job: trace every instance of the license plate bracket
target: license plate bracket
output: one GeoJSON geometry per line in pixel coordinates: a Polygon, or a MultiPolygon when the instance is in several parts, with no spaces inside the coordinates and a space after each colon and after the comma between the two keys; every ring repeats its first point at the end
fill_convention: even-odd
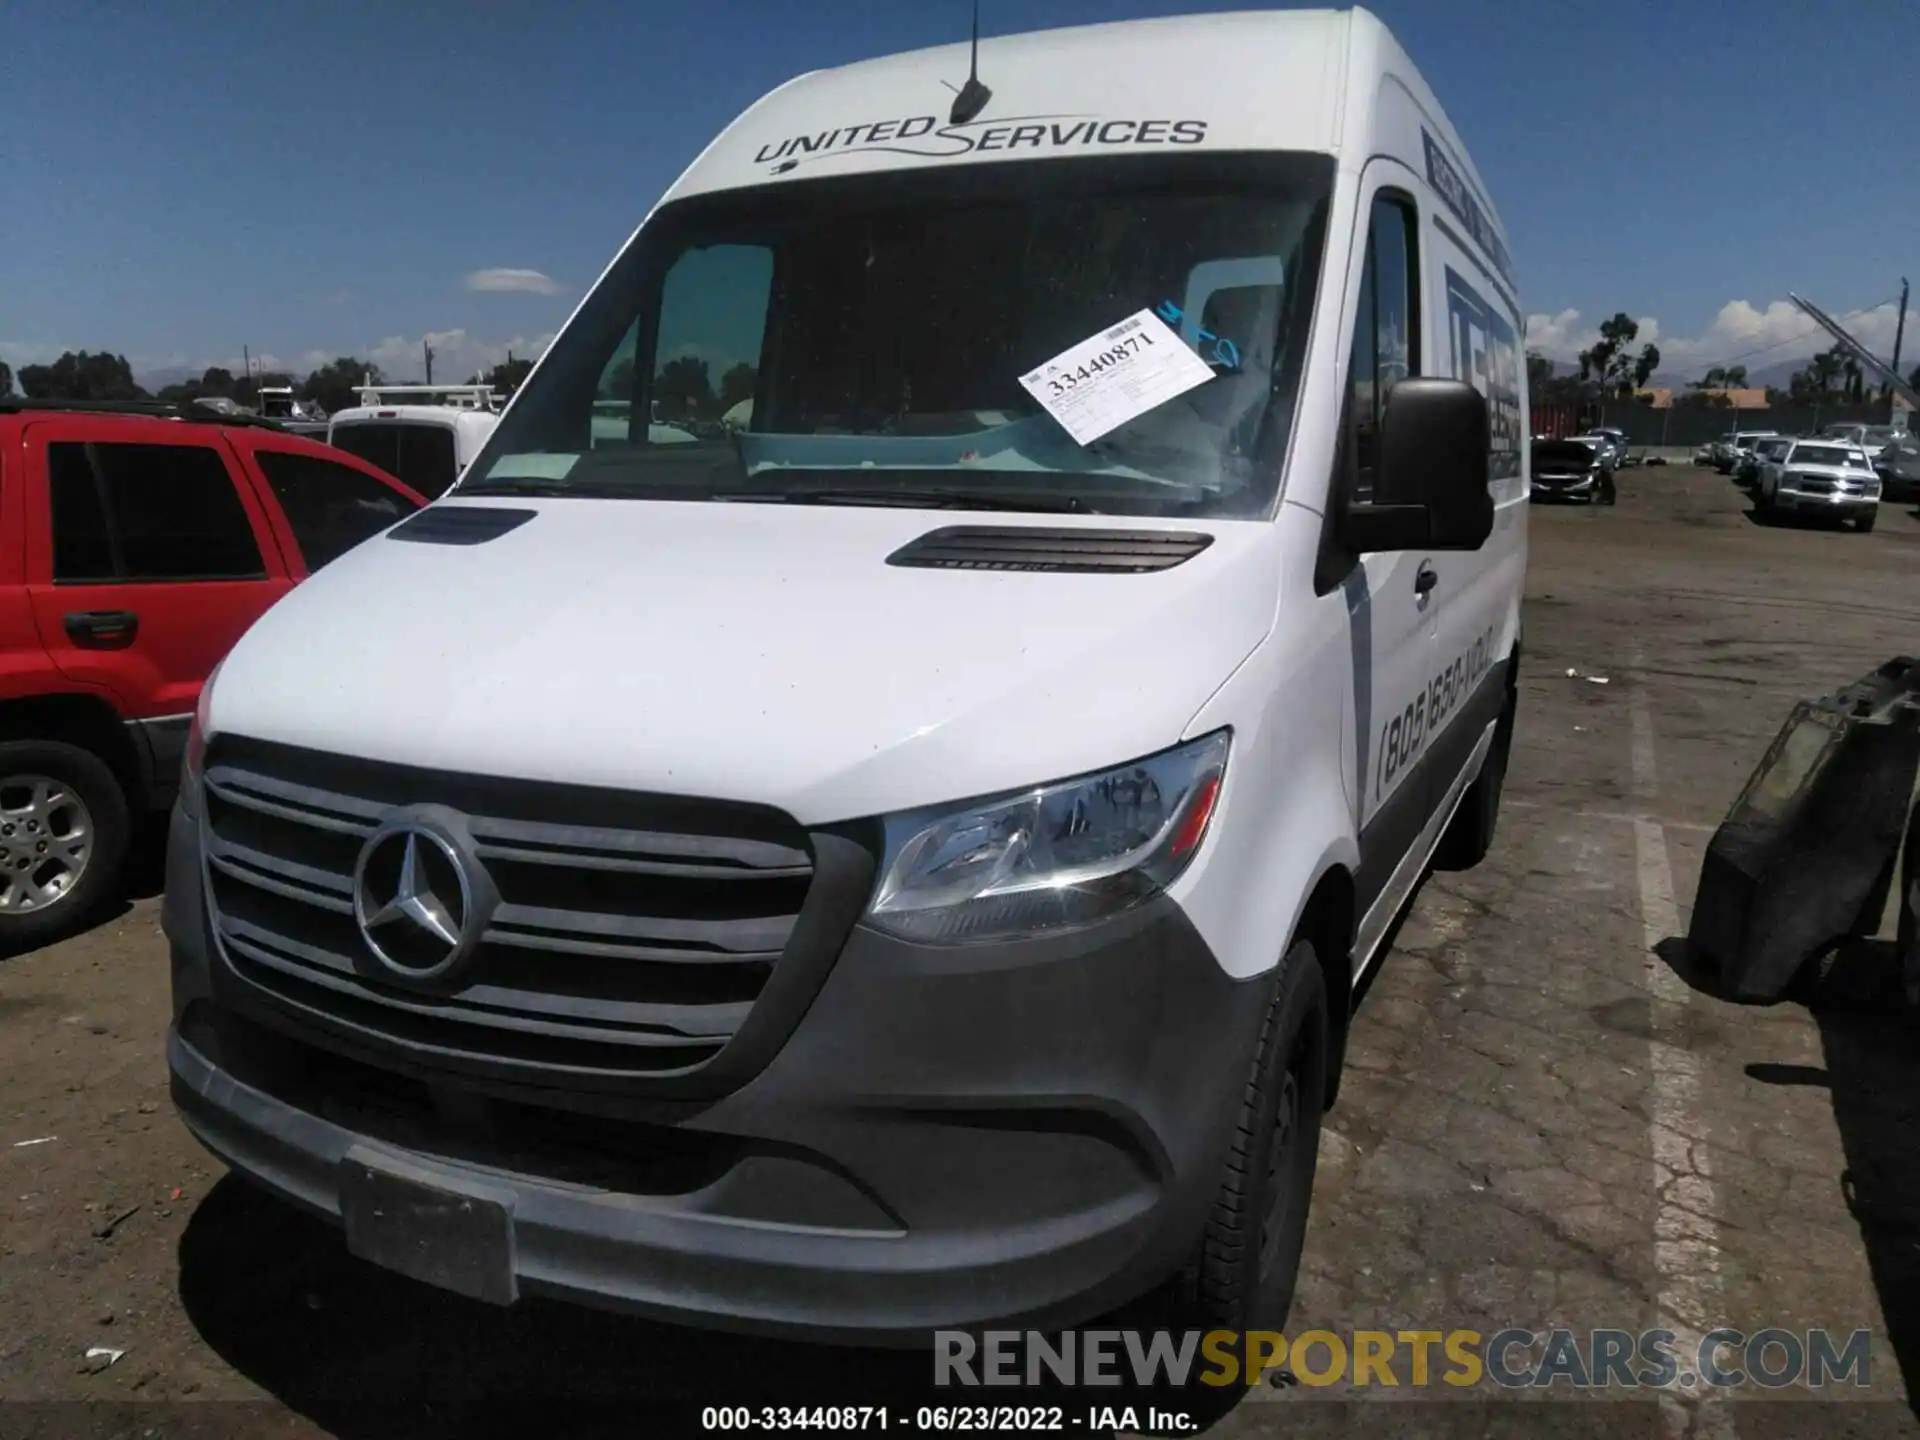
{"type": "Polygon", "coordinates": [[[518,1297],[511,1193],[503,1189],[424,1170],[398,1158],[353,1146],[341,1160],[339,1195],[348,1250],[356,1256],[409,1277],[492,1305],[511,1305],[518,1297]]]}

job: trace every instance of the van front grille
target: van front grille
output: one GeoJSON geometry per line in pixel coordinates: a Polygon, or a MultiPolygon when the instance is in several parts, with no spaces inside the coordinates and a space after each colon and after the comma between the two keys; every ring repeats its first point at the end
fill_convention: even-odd
{"type": "Polygon", "coordinates": [[[791,819],[764,808],[461,775],[356,760],[221,736],[210,747],[204,770],[204,861],[212,928],[230,974],[285,1015],[316,1021],[346,1039],[433,1063],[475,1062],[548,1076],[676,1076],[706,1067],[736,1037],[791,947],[816,878],[810,836],[791,819]],[[444,987],[414,984],[378,961],[354,912],[355,866],[370,837],[397,813],[426,806],[455,817],[471,841],[471,859],[499,896],[467,965],[444,987]]]}

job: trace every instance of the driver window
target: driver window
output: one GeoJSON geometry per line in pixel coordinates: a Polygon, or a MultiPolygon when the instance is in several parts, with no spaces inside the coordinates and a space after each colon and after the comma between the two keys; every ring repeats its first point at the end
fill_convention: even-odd
{"type": "Polygon", "coordinates": [[[1416,220],[1412,206],[1404,200],[1383,195],[1374,200],[1361,278],[1350,366],[1351,498],[1363,502],[1373,497],[1379,428],[1392,387],[1402,378],[1419,372],[1418,342],[1416,220]]]}

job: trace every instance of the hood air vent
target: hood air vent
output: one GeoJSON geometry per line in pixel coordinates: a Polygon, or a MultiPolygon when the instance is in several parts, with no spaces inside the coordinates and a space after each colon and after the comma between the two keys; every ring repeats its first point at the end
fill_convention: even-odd
{"type": "Polygon", "coordinates": [[[389,539],[415,543],[468,546],[481,544],[501,537],[533,518],[537,512],[529,509],[457,506],[441,507],[435,506],[422,510],[387,533],[389,539]]]}
{"type": "Polygon", "coordinates": [[[1069,573],[1148,573],[1170,569],[1192,558],[1210,545],[1213,537],[1205,533],[1067,528],[956,526],[937,529],[909,543],[888,557],[887,564],[900,567],[1069,573]]]}

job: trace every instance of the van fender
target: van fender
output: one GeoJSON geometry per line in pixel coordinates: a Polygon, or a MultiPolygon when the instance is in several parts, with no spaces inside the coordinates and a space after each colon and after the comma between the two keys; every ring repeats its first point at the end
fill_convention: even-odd
{"type": "MultiPolygon", "coordinates": [[[[1351,662],[1343,633],[1290,642],[1276,631],[1208,701],[1187,728],[1191,737],[1231,725],[1234,735],[1223,796],[1201,861],[1171,889],[1211,948],[1222,969],[1238,980],[1263,975],[1279,964],[1299,930],[1319,884],[1333,870],[1352,876],[1359,853],[1342,752],[1348,737],[1342,714],[1351,691],[1351,662]]],[[[1343,1016],[1348,985],[1330,972],[1329,991],[1343,1016]]],[[[1348,954],[1321,956],[1331,969],[1348,970],[1348,954]]],[[[1350,946],[1354,916],[1343,915],[1344,946],[1350,946]]]]}

